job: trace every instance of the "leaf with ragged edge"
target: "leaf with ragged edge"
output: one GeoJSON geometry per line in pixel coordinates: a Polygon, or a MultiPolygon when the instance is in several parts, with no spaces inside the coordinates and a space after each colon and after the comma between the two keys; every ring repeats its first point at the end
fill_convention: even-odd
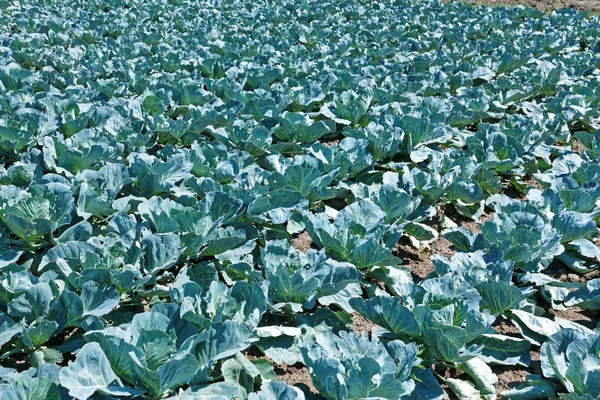
{"type": "Polygon", "coordinates": [[[60,351],[53,348],[46,347],[35,351],[32,356],[32,365],[35,367],[40,367],[45,364],[57,364],[62,363],[64,359],[60,351]]]}

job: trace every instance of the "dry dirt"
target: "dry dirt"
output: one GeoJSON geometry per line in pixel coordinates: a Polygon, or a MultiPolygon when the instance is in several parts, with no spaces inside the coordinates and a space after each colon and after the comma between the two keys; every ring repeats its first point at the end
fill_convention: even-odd
{"type": "MultiPolygon", "coordinates": [[[[513,388],[519,384],[525,382],[528,374],[541,374],[541,368],[539,360],[539,347],[534,347],[530,353],[530,355],[532,362],[528,367],[518,366],[492,366],[492,369],[498,378],[498,382],[496,385],[496,389],[498,394],[513,388]]],[[[519,330],[510,320],[499,318],[492,326],[497,332],[504,335],[518,338],[522,338],[519,330]]]]}
{"type": "MultiPolygon", "coordinates": [[[[415,283],[422,281],[428,274],[435,269],[431,260],[431,255],[436,254],[440,254],[450,258],[456,253],[456,250],[449,241],[440,236],[439,238],[429,245],[429,249],[424,251],[419,250],[412,246],[407,238],[403,237],[394,248],[394,255],[404,260],[404,266],[409,268],[413,279],[415,283]]],[[[439,225],[442,217],[445,216],[449,218],[460,226],[467,228],[476,233],[482,233],[478,223],[457,213],[452,206],[442,207],[439,215],[433,221],[425,223],[430,225],[439,232],[442,230],[439,225]]],[[[492,218],[492,213],[485,212],[481,218],[481,224],[492,218]]]]}
{"type": "Polygon", "coordinates": [[[600,0],[466,0],[466,2],[476,4],[482,4],[496,6],[512,6],[523,5],[532,7],[544,11],[549,11],[567,8],[572,8],[581,11],[589,11],[597,13],[600,12],[600,0]]]}
{"type": "Polygon", "coordinates": [[[321,140],[321,144],[325,146],[330,148],[340,143],[340,139],[327,139],[322,141],[321,140]]]}
{"type": "Polygon", "coordinates": [[[292,246],[296,249],[300,251],[305,253],[310,249],[313,242],[308,233],[308,232],[304,231],[299,234],[297,234],[293,235],[292,242],[292,246]]]}
{"type": "Polygon", "coordinates": [[[308,390],[310,393],[319,394],[312,382],[308,371],[306,367],[300,364],[288,366],[286,363],[275,366],[275,371],[278,380],[282,381],[291,386],[296,386],[302,389],[308,390]]]}
{"type": "Polygon", "coordinates": [[[571,271],[567,268],[561,263],[557,260],[555,260],[544,270],[544,274],[549,276],[562,282],[586,283],[590,280],[600,278],[600,270],[596,270],[586,274],[579,274],[571,271]]]}
{"type": "Polygon", "coordinates": [[[353,313],[352,315],[353,331],[359,334],[365,331],[369,336],[376,325],[361,315],[357,313],[353,313]]]}
{"type": "Polygon", "coordinates": [[[409,269],[411,273],[414,282],[417,283],[423,280],[434,268],[431,258],[431,254],[442,254],[449,258],[456,253],[452,248],[451,242],[441,237],[431,244],[429,251],[425,251],[419,250],[413,247],[406,238],[403,237],[394,249],[394,255],[400,258],[404,261],[403,265],[409,269]]]}

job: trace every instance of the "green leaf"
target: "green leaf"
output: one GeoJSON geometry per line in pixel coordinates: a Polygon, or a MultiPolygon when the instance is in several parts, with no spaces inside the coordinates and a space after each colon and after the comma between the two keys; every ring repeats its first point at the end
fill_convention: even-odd
{"type": "Polygon", "coordinates": [[[476,286],[477,291],[481,294],[481,308],[489,310],[492,315],[499,315],[514,306],[524,297],[520,289],[513,285],[510,285],[502,281],[486,281],[476,286]]]}
{"type": "Polygon", "coordinates": [[[496,396],[496,390],[494,386],[498,381],[497,377],[489,366],[479,358],[475,357],[460,364],[460,368],[468,374],[472,379],[475,385],[475,387],[484,398],[488,400],[495,400],[496,396]]]}
{"type": "Polygon", "coordinates": [[[390,331],[399,336],[418,336],[421,332],[418,324],[412,312],[406,307],[400,304],[400,298],[392,297],[377,296],[377,297],[367,300],[360,298],[350,299],[350,305],[357,311],[372,322],[390,331]]]}
{"type": "Polygon", "coordinates": [[[182,251],[180,239],[178,235],[172,234],[167,234],[163,236],[150,235],[141,240],[142,252],[144,253],[143,260],[144,269],[148,272],[153,274],[165,269],[172,267],[177,262],[182,251]]]}
{"type": "Polygon", "coordinates": [[[458,379],[450,378],[446,378],[445,382],[459,400],[481,400],[482,395],[475,387],[475,385],[471,382],[458,379]]]}
{"type": "Polygon", "coordinates": [[[564,300],[564,305],[568,307],[577,306],[585,309],[596,310],[600,310],[600,279],[594,279],[587,282],[585,286],[569,293],[564,300]]]}
{"type": "Polygon", "coordinates": [[[467,335],[464,330],[454,326],[443,325],[439,328],[429,328],[424,331],[424,341],[431,349],[435,355],[444,360],[451,362],[456,360],[459,355],[459,350],[466,344],[467,335]]]}
{"type": "Polygon", "coordinates": [[[12,339],[16,335],[21,332],[22,327],[19,323],[15,322],[8,316],[2,312],[0,312],[0,347],[1,347],[12,339]]]}
{"type": "Polygon", "coordinates": [[[259,392],[250,394],[247,400],[304,400],[305,398],[304,393],[296,387],[290,386],[281,381],[274,382],[266,382],[262,384],[259,392]]]}
{"type": "Polygon", "coordinates": [[[50,311],[50,302],[52,301],[53,295],[51,288],[47,282],[41,282],[34,285],[24,294],[11,301],[8,306],[8,314],[17,318],[24,318],[28,321],[32,321],[44,317],[50,311]]]}
{"type": "Polygon", "coordinates": [[[199,368],[198,360],[192,354],[187,354],[180,358],[171,360],[162,365],[159,369],[158,373],[160,384],[160,390],[159,395],[162,395],[168,391],[172,390],[184,385],[189,384],[199,368]]]}
{"type": "Polygon", "coordinates": [[[396,266],[401,264],[402,260],[391,253],[391,251],[382,247],[373,239],[371,238],[363,241],[354,248],[350,260],[357,268],[364,269],[376,266],[382,267],[389,266],[396,266]]]}
{"type": "Polygon", "coordinates": [[[14,400],[59,400],[60,398],[58,387],[56,384],[49,379],[40,377],[38,378],[32,378],[25,375],[22,375],[14,382],[7,385],[4,391],[0,393],[4,398],[14,400]]]}
{"type": "Polygon", "coordinates": [[[510,310],[512,319],[520,329],[523,336],[531,342],[531,343],[539,346],[549,337],[560,330],[561,328],[557,323],[547,318],[536,316],[528,312],[520,310],[513,309],[510,310]]]}
{"type": "Polygon", "coordinates": [[[529,375],[527,378],[527,382],[517,385],[515,388],[504,391],[499,395],[503,398],[514,400],[533,400],[549,398],[556,398],[555,390],[550,382],[543,379],[537,375],[529,375]]]}
{"type": "Polygon", "coordinates": [[[590,238],[596,235],[598,231],[596,224],[589,215],[571,211],[563,211],[558,213],[553,220],[553,225],[562,236],[561,243],[567,243],[577,239],[590,238]]]}
{"type": "Polygon", "coordinates": [[[95,282],[87,282],[82,285],[81,299],[83,304],[83,316],[102,316],[108,313],[119,304],[120,296],[113,285],[106,285],[101,287],[95,282]]]}
{"type": "Polygon", "coordinates": [[[494,363],[504,365],[517,365],[528,366],[530,362],[530,353],[531,344],[528,340],[516,338],[508,336],[493,334],[484,334],[474,339],[472,343],[484,346],[482,350],[482,359],[488,363],[494,363]]]}
{"type": "Polygon", "coordinates": [[[140,394],[138,390],[126,388],[122,387],[122,383],[118,377],[112,370],[109,362],[101,348],[97,343],[87,343],[79,352],[75,361],[69,363],[67,367],[61,369],[59,376],[60,384],[69,390],[69,394],[79,400],[84,400],[89,398],[96,392],[109,395],[118,396],[126,396],[140,394]]]}

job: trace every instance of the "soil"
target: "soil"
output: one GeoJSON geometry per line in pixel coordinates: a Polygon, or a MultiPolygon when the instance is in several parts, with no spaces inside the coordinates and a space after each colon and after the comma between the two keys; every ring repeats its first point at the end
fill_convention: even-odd
{"type": "Polygon", "coordinates": [[[298,250],[304,253],[305,253],[310,249],[313,242],[309,234],[305,231],[304,231],[299,234],[293,235],[292,244],[293,247],[298,250]]]}
{"type": "Polygon", "coordinates": [[[353,331],[359,333],[365,332],[370,335],[373,329],[376,325],[361,315],[357,313],[352,313],[353,331]]]}
{"type": "Polygon", "coordinates": [[[319,394],[312,382],[307,368],[303,365],[297,364],[289,366],[285,363],[275,367],[275,371],[278,380],[282,381],[291,386],[296,386],[302,389],[305,389],[314,394],[319,394]]]}
{"type": "MultiPolygon", "coordinates": [[[[498,365],[492,366],[492,370],[498,376],[498,382],[496,385],[496,390],[498,395],[504,391],[511,389],[526,381],[528,374],[541,374],[541,367],[539,359],[539,348],[536,347],[529,353],[532,361],[528,367],[520,366],[508,366],[498,365]]],[[[499,318],[492,326],[498,333],[507,336],[522,338],[519,329],[509,319],[499,318]]]]}
{"type": "Polygon", "coordinates": [[[586,283],[590,280],[600,278],[600,270],[596,270],[585,274],[580,274],[570,270],[566,267],[558,260],[554,260],[543,272],[547,275],[553,278],[562,282],[586,283]]]}
{"type": "Polygon", "coordinates": [[[410,270],[414,282],[417,283],[421,281],[430,273],[434,270],[434,266],[431,260],[431,254],[441,254],[449,258],[456,253],[449,241],[441,237],[432,243],[429,251],[418,250],[410,244],[407,238],[403,237],[395,247],[393,253],[396,256],[400,258],[404,261],[404,265],[410,270]]]}
{"type": "MultiPolygon", "coordinates": [[[[430,273],[434,270],[434,266],[431,260],[431,255],[436,254],[443,255],[450,259],[457,251],[448,240],[440,236],[437,240],[430,244],[428,250],[421,250],[414,248],[406,237],[402,237],[394,249],[393,254],[398,257],[404,260],[404,264],[410,271],[414,282],[417,283],[421,281],[430,273]]],[[[463,216],[456,211],[453,206],[444,206],[441,210],[439,215],[431,221],[424,222],[439,232],[443,231],[440,227],[441,219],[444,216],[448,217],[459,226],[467,228],[476,233],[481,233],[479,223],[463,216]]],[[[492,218],[493,213],[485,211],[481,218],[481,224],[492,218]]]]}
{"type": "Polygon", "coordinates": [[[340,142],[340,139],[325,139],[327,140],[322,140],[321,143],[323,145],[330,148],[336,145],[340,142]]]}
{"type": "Polygon", "coordinates": [[[586,310],[576,307],[571,307],[565,310],[557,310],[549,308],[544,316],[553,319],[553,317],[556,317],[574,322],[575,322],[592,330],[596,328],[599,321],[598,315],[598,311],[586,310]]]}
{"type": "Polygon", "coordinates": [[[510,320],[502,318],[498,318],[491,327],[500,334],[513,337],[522,338],[520,331],[517,326],[513,324],[510,320]]]}
{"type": "MultiPolygon", "coordinates": [[[[416,250],[404,237],[395,247],[394,254],[405,261],[405,266],[409,268],[414,281],[418,283],[435,269],[430,258],[432,254],[441,254],[449,258],[457,252],[448,240],[441,237],[430,245],[429,251],[416,250]]],[[[600,0],[462,0],[477,5],[502,6],[514,6],[521,5],[528,6],[544,11],[550,11],[567,8],[590,11],[594,13],[600,13],[600,0]]],[[[510,389],[526,381],[527,374],[541,374],[539,348],[535,347],[531,352],[532,363],[527,367],[517,366],[494,366],[493,370],[498,375],[497,394],[510,389]]],[[[312,384],[307,368],[300,365],[288,366],[284,364],[276,367],[278,379],[292,385],[304,388],[313,393],[318,393],[312,384]]],[[[591,329],[595,328],[599,318],[599,312],[584,310],[574,307],[566,310],[547,309],[546,316],[552,318],[557,317],[577,322],[591,329]]],[[[600,270],[585,274],[577,274],[569,271],[556,261],[544,272],[556,279],[565,282],[576,282],[585,283],[591,279],[600,278],[600,270]]],[[[450,206],[441,211],[441,215],[446,215],[460,226],[465,227],[476,233],[482,232],[477,222],[461,216],[450,206]]],[[[507,336],[521,337],[519,329],[508,320],[498,319],[492,327],[499,333],[507,336]]],[[[375,325],[355,312],[352,317],[354,331],[371,333],[375,325]]],[[[307,232],[294,235],[292,242],[293,247],[305,253],[311,247],[312,241],[307,232]]],[[[525,195],[512,186],[503,188],[503,193],[518,199],[525,199],[525,195]]],[[[572,144],[573,151],[579,153],[585,151],[585,147],[576,138],[572,144]]],[[[524,177],[524,184],[543,189],[537,182],[529,177],[524,177]]],[[[447,377],[469,378],[446,369],[442,374],[447,377]]],[[[322,140],[323,145],[331,147],[339,143],[338,139],[322,140]]],[[[481,217],[481,224],[492,218],[493,213],[487,212],[481,217]]],[[[435,221],[432,225],[439,233],[439,221],[435,221]]],[[[446,388],[445,399],[454,398],[446,388]]],[[[600,248],[600,238],[598,242],[600,248]]]]}
{"type": "Polygon", "coordinates": [[[500,6],[512,6],[523,5],[532,7],[542,11],[550,11],[567,8],[572,8],[579,11],[583,11],[600,12],[600,0],[467,0],[467,2],[479,5],[500,6]]]}
{"type": "Polygon", "coordinates": [[[304,365],[300,364],[289,365],[285,363],[281,364],[276,363],[268,357],[263,354],[256,347],[252,347],[242,353],[250,360],[261,359],[265,359],[273,364],[275,374],[277,375],[277,379],[284,382],[289,385],[298,387],[305,392],[309,392],[314,394],[318,394],[318,392],[312,383],[308,370],[304,365]]]}

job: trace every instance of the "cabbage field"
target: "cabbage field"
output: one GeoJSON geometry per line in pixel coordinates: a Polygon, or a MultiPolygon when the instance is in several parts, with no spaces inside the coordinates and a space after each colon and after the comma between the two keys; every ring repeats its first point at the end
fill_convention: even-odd
{"type": "Polygon", "coordinates": [[[358,399],[600,399],[600,241],[600,17],[567,9],[548,13],[529,8],[474,6],[430,0],[147,0],[0,0],[0,398],[8,400],[163,399],[337,400],[358,399]]]}

